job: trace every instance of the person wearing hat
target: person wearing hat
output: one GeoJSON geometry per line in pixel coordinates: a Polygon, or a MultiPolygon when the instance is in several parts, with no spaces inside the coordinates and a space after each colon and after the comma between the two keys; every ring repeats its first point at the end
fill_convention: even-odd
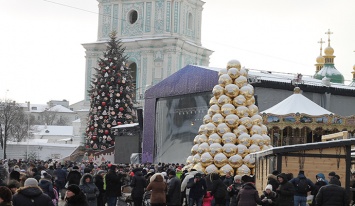
{"type": "Polygon", "coordinates": [[[277,193],[271,190],[273,189],[272,185],[268,184],[262,194],[261,197],[260,197],[263,203],[262,206],[273,206],[276,199],[277,194],[275,194],[277,193]]]}
{"type": "Polygon", "coordinates": [[[12,206],[12,193],[9,188],[8,188],[4,186],[0,186],[0,206],[12,206]]]}
{"type": "Polygon", "coordinates": [[[141,170],[134,169],[134,175],[132,178],[132,180],[130,186],[132,187],[131,196],[135,205],[142,205],[143,197],[145,191],[144,191],[147,185],[146,179],[145,179],[141,170]]]}
{"type": "Polygon", "coordinates": [[[104,184],[104,178],[106,174],[107,173],[103,170],[99,170],[95,176],[94,175],[95,184],[97,187],[99,191],[99,194],[97,198],[97,206],[104,206],[105,204],[104,199],[105,195],[104,184]]]}
{"type": "Polygon", "coordinates": [[[47,174],[43,169],[41,172],[41,178],[38,185],[42,190],[43,192],[53,199],[57,199],[55,195],[55,194],[54,190],[51,178],[52,179],[51,175],[47,174]]]}
{"type": "Polygon", "coordinates": [[[233,184],[227,187],[227,192],[229,193],[230,199],[230,206],[235,206],[237,205],[236,198],[239,192],[242,187],[242,176],[240,175],[235,175],[234,178],[233,184]]]}
{"type": "Polygon", "coordinates": [[[38,181],[34,178],[27,178],[25,182],[24,183],[24,187],[20,187],[17,191],[17,192],[13,197],[13,205],[16,206],[26,206],[33,205],[50,206],[54,206],[52,199],[47,195],[43,193],[43,192],[38,185],[38,181]]]}
{"type": "Polygon", "coordinates": [[[171,170],[168,175],[170,180],[168,184],[167,205],[170,206],[174,206],[181,205],[181,193],[180,189],[181,187],[181,183],[180,179],[176,176],[176,172],[173,170],[171,170]]]}
{"type": "Polygon", "coordinates": [[[279,186],[276,190],[276,192],[278,195],[276,201],[276,205],[281,206],[290,206],[294,205],[294,197],[295,189],[293,184],[289,182],[285,173],[280,173],[277,177],[278,181],[280,185],[279,186]]]}
{"type": "Polygon", "coordinates": [[[120,174],[117,174],[117,170],[118,170],[116,165],[111,165],[111,166],[108,172],[105,177],[106,183],[106,189],[107,205],[110,206],[116,206],[117,201],[117,197],[121,196],[121,178],[124,177],[120,174]]]}
{"type": "Polygon", "coordinates": [[[57,188],[57,190],[60,195],[62,200],[64,200],[65,193],[64,192],[65,186],[67,181],[66,180],[67,172],[63,169],[62,168],[60,163],[58,163],[56,169],[53,174],[55,178],[55,184],[57,188]]]}
{"type": "Polygon", "coordinates": [[[345,189],[340,186],[340,182],[338,178],[334,177],[332,178],[331,178],[328,185],[321,187],[317,195],[316,196],[316,205],[319,206],[345,206],[349,205],[349,200],[345,189]]]}
{"type": "Polygon", "coordinates": [[[70,185],[67,187],[65,200],[66,202],[65,206],[89,206],[85,195],[81,190],[78,185],[70,185]]]}
{"type": "Polygon", "coordinates": [[[79,168],[78,166],[74,166],[72,170],[68,173],[67,178],[67,185],[69,185],[73,184],[78,185],[80,184],[80,180],[82,176],[80,172],[79,173],[79,168]]]}
{"type": "Polygon", "coordinates": [[[99,194],[99,190],[94,183],[92,175],[89,173],[85,173],[81,178],[79,187],[81,190],[85,195],[87,199],[89,206],[97,206],[97,197],[99,194]]]}
{"type": "Polygon", "coordinates": [[[196,173],[193,178],[190,178],[187,184],[187,188],[190,188],[189,195],[189,206],[193,206],[196,203],[197,206],[201,206],[202,204],[203,196],[205,196],[207,191],[207,185],[205,179],[203,178],[201,173],[196,173]]]}

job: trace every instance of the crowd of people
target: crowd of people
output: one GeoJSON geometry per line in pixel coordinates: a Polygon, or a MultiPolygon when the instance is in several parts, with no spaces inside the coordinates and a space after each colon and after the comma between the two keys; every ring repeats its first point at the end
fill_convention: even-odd
{"type": "MultiPolygon", "coordinates": [[[[280,173],[276,171],[268,175],[267,185],[261,194],[256,190],[254,176],[244,175],[234,175],[229,173],[221,174],[214,173],[208,174],[193,169],[189,171],[183,170],[184,164],[149,164],[151,163],[134,165],[126,164],[113,164],[106,162],[100,165],[90,162],[74,163],[76,162],[34,161],[26,162],[19,160],[1,160],[0,165],[0,205],[27,206],[31,205],[56,206],[61,198],[67,206],[116,206],[122,195],[127,195],[126,203],[136,206],[245,206],[254,206],[258,205],[267,206],[304,206],[308,205],[317,206],[348,206],[350,202],[345,189],[341,187],[340,178],[335,172],[329,172],[327,179],[323,173],[317,174],[315,183],[307,178],[304,171],[299,171],[298,175],[280,173]],[[128,186],[130,190],[121,190],[128,186]],[[311,195],[312,199],[306,199],[311,195]]],[[[350,183],[355,185],[355,173],[350,183]]]]}

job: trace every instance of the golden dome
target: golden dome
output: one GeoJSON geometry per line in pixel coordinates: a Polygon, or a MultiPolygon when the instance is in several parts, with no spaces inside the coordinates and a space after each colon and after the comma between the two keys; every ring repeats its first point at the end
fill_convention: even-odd
{"type": "Polygon", "coordinates": [[[325,48],[324,51],[325,55],[328,56],[333,56],[334,52],[334,49],[331,47],[329,46],[325,48]]]}
{"type": "Polygon", "coordinates": [[[300,94],[301,93],[301,89],[299,87],[295,87],[294,90],[294,94],[300,94]]]}
{"type": "Polygon", "coordinates": [[[239,61],[234,59],[235,60],[230,60],[227,64],[227,69],[232,68],[236,68],[240,70],[241,69],[241,65],[239,61]]]}
{"type": "Polygon", "coordinates": [[[320,55],[320,57],[319,55],[316,59],[316,62],[319,64],[324,64],[325,62],[325,58],[324,57],[320,55]]]}

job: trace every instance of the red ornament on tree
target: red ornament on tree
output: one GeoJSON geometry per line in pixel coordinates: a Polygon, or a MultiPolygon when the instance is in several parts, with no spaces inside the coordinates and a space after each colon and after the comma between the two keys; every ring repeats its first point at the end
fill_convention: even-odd
{"type": "Polygon", "coordinates": [[[110,134],[109,133],[109,130],[105,130],[104,133],[106,135],[110,134]]]}
{"type": "Polygon", "coordinates": [[[119,111],[123,112],[125,110],[123,109],[125,108],[121,107],[120,106],[119,111]]]}
{"type": "Polygon", "coordinates": [[[102,102],[101,104],[102,106],[106,106],[106,102],[102,102]]]}
{"type": "Polygon", "coordinates": [[[94,140],[94,142],[97,138],[97,136],[92,136],[92,140],[94,140]]]}
{"type": "Polygon", "coordinates": [[[94,126],[91,126],[90,129],[91,130],[93,131],[94,130],[94,126]]]}
{"type": "Polygon", "coordinates": [[[121,122],[117,122],[117,125],[121,125],[122,123],[121,122]]]}

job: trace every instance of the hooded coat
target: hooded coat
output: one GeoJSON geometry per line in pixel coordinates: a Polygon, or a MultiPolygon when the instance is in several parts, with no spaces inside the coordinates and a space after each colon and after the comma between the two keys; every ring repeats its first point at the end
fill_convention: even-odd
{"type": "Polygon", "coordinates": [[[329,182],[329,185],[328,185],[321,187],[316,197],[316,206],[345,206],[349,205],[346,190],[340,186],[340,181],[336,178],[333,177],[329,182]]]}
{"type": "Polygon", "coordinates": [[[278,189],[279,184],[277,180],[277,177],[274,175],[273,174],[269,174],[267,177],[268,179],[267,184],[273,185],[272,186],[272,191],[276,191],[277,187],[278,189]]]}
{"type": "Polygon", "coordinates": [[[54,206],[52,199],[47,195],[43,193],[41,189],[39,187],[35,186],[26,186],[28,187],[23,187],[18,189],[16,194],[13,197],[13,205],[16,206],[25,206],[34,205],[35,202],[35,205],[48,206],[54,206]]]}
{"type": "Polygon", "coordinates": [[[92,175],[88,173],[85,173],[80,180],[80,184],[79,187],[81,190],[85,195],[89,206],[97,206],[97,198],[99,194],[99,190],[95,184],[94,184],[92,175]],[[88,182],[86,182],[87,177],[88,178],[91,180],[88,182]]]}
{"type": "Polygon", "coordinates": [[[261,205],[262,203],[262,202],[259,196],[258,192],[255,187],[253,183],[247,182],[249,183],[245,183],[242,188],[239,192],[237,197],[236,200],[238,206],[257,206],[257,204],[261,205]]]}
{"type": "Polygon", "coordinates": [[[40,179],[39,184],[38,182],[38,186],[42,189],[43,193],[47,194],[47,195],[52,198],[50,199],[55,199],[56,197],[54,191],[53,185],[51,180],[45,179],[40,179]]]}
{"type": "Polygon", "coordinates": [[[165,204],[166,202],[166,198],[167,186],[165,182],[161,173],[156,173],[150,178],[150,182],[146,189],[148,190],[146,191],[152,191],[151,194],[151,199],[150,197],[151,204],[165,204]]]}
{"type": "Polygon", "coordinates": [[[287,178],[285,173],[282,173],[277,176],[277,177],[281,177],[283,180],[280,184],[276,191],[278,195],[276,201],[276,205],[281,206],[287,206],[294,205],[294,197],[295,189],[293,184],[287,181],[287,178]]]}
{"type": "Polygon", "coordinates": [[[79,194],[75,194],[75,195],[69,198],[66,198],[66,202],[65,206],[89,206],[89,205],[84,194],[85,193],[80,192],[79,194]]]}
{"type": "Polygon", "coordinates": [[[181,186],[181,182],[179,178],[177,176],[173,175],[170,179],[168,186],[168,198],[167,205],[180,205],[181,203],[181,197],[180,199],[181,194],[180,190],[181,186]]]}

